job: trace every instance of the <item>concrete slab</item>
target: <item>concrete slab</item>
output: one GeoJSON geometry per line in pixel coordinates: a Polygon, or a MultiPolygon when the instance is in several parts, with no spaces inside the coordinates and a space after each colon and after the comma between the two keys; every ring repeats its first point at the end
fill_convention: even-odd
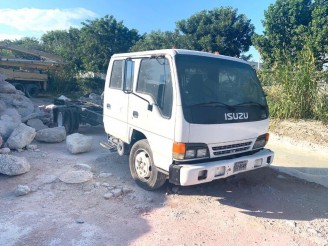
{"type": "Polygon", "coordinates": [[[274,151],[275,153],[275,158],[273,162],[272,167],[280,171],[307,181],[316,183],[324,186],[328,188],[328,149],[326,150],[325,148],[301,141],[293,141],[287,138],[279,137],[271,133],[270,141],[266,147],[274,151]]]}

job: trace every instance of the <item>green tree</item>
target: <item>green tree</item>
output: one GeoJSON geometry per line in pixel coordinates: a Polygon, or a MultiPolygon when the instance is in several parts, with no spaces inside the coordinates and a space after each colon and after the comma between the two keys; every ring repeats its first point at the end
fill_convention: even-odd
{"type": "Polygon", "coordinates": [[[189,49],[212,51],[217,51],[221,54],[231,56],[240,57],[241,53],[248,51],[251,44],[251,38],[254,33],[254,26],[248,18],[243,14],[238,14],[236,9],[231,8],[233,7],[222,7],[207,11],[205,10],[193,15],[188,19],[176,22],[178,30],[185,34],[185,40],[186,44],[189,49]]]}
{"type": "Polygon", "coordinates": [[[49,85],[52,90],[56,92],[69,92],[78,90],[79,86],[76,76],[82,69],[82,61],[81,56],[78,51],[79,51],[80,39],[80,30],[76,28],[71,28],[68,30],[60,30],[52,31],[48,32],[41,37],[41,39],[44,49],[48,52],[53,53],[60,56],[64,58],[66,65],[55,70],[50,70],[50,81],[49,85]]]}
{"type": "Polygon", "coordinates": [[[99,72],[105,72],[107,68],[111,56],[116,53],[126,52],[141,38],[137,30],[128,28],[124,26],[123,21],[118,22],[113,16],[106,16],[102,18],[84,22],[81,30],[81,40],[79,48],[82,56],[83,66],[86,71],[99,72]]]}
{"type": "Polygon", "coordinates": [[[316,0],[314,4],[313,5],[312,16],[312,20],[310,25],[311,29],[311,40],[313,51],[315,55],[319,61],[319,64],[322,64],[328,62],[328,6],[328,0],[316,0]]]}
{"type": "Polygon", "coordinates": [[[154,50],[161,49],[180,48],[187,48],[185,44],[184,43],[184,37],[180,35],[179,31],[170,32],[170,31],[163,32],[159,30],[157,31],[153,31],[149,33],[144,34],[140,40],[129,50],[132,51],[137,51],[154,50]]]}
{"type": "Polygon", "coordinates": [[[70,68],[76,72],[82,69],[82,63],[81,54],[77,51],[79,51],[80,41],[80,30],[76,28],[70,28],[68,31],[64,30],[60,30],[52,31],[48,32],[41,37],[41,39],[44,49],[49,52],[56,54],[63,57],[66,63],[67,63],[72,67],[70,68]]]}
{"type": "Polygon", "coordinates": [[[327,37],[328,33],[328,0],[318,0],[314,1],[310,0],[278,0],[273,4],[271,4],[265,12],[265,18],[263,22],[264,27],[264,31],[263,35],[254,35],[253,40],[254,45],[260,52],[262,57],[267,65],[271,65],[275,62],[285,62],[285,57],[288,56],[292,59],[296,59],[298,54],[305,46],[309,46],[313,51],[316,62],[322,64],[325,57],[328,52],[328,41],[327,37]]]}

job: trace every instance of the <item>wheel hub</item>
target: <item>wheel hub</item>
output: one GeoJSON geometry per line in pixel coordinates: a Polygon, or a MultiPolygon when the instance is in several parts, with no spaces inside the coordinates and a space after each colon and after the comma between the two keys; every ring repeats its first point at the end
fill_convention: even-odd
{"type": "Polygon", "coordinates": [[[149,156],[146,152],[142,151],[143,152],[138,153],[135,159],[135,166],[137,174],[140,178],[149,178],[150,176],[151,171],[150,166],[151,168],[149,156]]]}

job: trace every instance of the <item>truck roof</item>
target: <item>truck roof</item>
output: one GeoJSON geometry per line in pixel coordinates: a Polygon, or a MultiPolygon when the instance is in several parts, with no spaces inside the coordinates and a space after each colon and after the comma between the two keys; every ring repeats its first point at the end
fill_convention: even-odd
{"type": "Polygon", "coordinates": [[[233,57],[216,54],[211,53],[202,51],[189,50],[183,49],[163,49],[161,50],[157,50],[145,51],[137,52],[125,53],[115,54],[111,57],[114,58],[126,58],[128,57],[133,58],[146,56],[161,55],[169,55],[173,57],[174,56],[178,54],[189,55],[202,56],[207,57],[216,58],[234,61],[243,63],[248,64],[247,62],[241,59],[233,57]]]}

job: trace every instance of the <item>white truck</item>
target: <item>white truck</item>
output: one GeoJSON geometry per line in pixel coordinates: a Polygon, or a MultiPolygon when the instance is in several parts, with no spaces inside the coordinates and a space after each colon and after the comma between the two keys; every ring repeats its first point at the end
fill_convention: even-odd
{"type": "Polygon", "coordinates": [[[131,175],[138,185],[147,190],[153,190],[162,186],[168,180],[174,184],[184,186],[193,185],[208,182],[270,165],[274,157],[274,153],[270,150],[264,148],[268,140],[269,112],[264,92],[253,68],[242,60],[235,58],[203,52],[175,49],[149,51],[113,55],[109,64],[104,91],[103,122],[109,143],[116,146],[119,155],[129,155],[129,164],[131,175]]]}

